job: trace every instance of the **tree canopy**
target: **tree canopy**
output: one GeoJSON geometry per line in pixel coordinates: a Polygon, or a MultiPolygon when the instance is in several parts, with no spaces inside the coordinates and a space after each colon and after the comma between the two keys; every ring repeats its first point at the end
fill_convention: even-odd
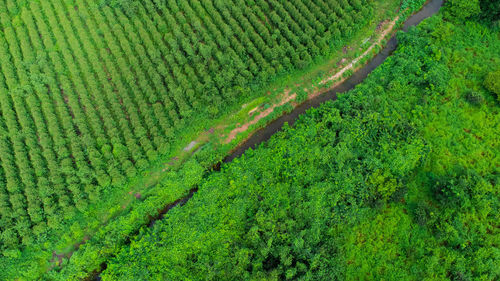
{"type": "Polygon", "coordinates": [[[128,279],[133,280],[168,279],[214,280],[280,280],[289,279],[312,280],[494,280],[500,278],[499,220],[500,192],[499,156],[500,110],[496,97],[483,86],[487,73],[500,63],[500,40],[497,33],[476,22],[450,24],[438,16],[423,22],[419,27],[398,35],[400,46],[390,58],[355,89],[304,114],[293,127],[287,126],[269,141],[202,179],[197,193],[184,206],[175,208],[153,227],[145,229],[109,263],[102,276],[104,280],[128,279]],[[472,105],[466,96],[472,90],[483,99],[472,105]]]}

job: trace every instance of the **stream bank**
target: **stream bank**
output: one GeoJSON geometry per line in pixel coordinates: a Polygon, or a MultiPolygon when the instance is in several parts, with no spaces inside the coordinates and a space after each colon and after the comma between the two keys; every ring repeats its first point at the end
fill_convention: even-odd
{"type": "MultiPolygon", "coordinates": [[[[343,93],[352,89],[363,81],[372,71],[383,63],[396,49],[398,45],[397,39],[394,34],[388,41],[383,49],[372,59],[347,79],[338,85],[324,93],[306,101],[296,107],[289,113],[285,114],[271,122],[264,127],[256,131],[242,143],[233,150],[231,154],[224,158],[223,162],[230,162],[234,159],[241,156],[247,149],[254,148],[258,145],[268,140],[271,136],[280,131],[286,121],[291,127],[296,119],[307,110],[311,108],[315,108],[327,101],[336,99],[338,93],[343,93]]],[[[437,13],[445,0],[431,0],[418,12],[413,15],[406,20],[402,28],[403,31],[407,31],[410,27],[415,26],[425,19],[437,13]]]]}
{"type": "MultiPolygon", "coordinates": [[[[296,119],[309,108],[315,108],[327,101],[336,99],[338,93],[347,92],[363,81],[373,70],[384,62],[392,53],[397,48],[398,42],[394,35],[379,53],[364,66],[359,69],[350,77],[335,87],[324,93],[304,102],[296,107],[289,113],[283,115],[262,128],[253,133],[250,137],[235,149],[231,154],[224,158],[223,162],[229,162],[243,154],[248,148],[254,148],[263,142],[267,141],[273,134],[280,131],[285,122],[292,126],[296,119]]],[[[425,19],[437,13],[444,1],[442,0],[431,0],[417,13],[408,18],[402,29],[406,31],[412,26],[416,25],[425,19]]],[[[168,204],[166,208],[162,208],[163,211],[156,216],[149,219],[149,225],[152,226],[156,220],[162,219],[164,214],[174,206],[185,204],[195,193],[197,189],[192,189],[188,195],[179,199],[173,203],[168,204]]],[[[220,162],[213,167],[215,171],[220,170],[220,162]]],[[[103,264],[100,271],[94,273],[97,275],[106,268],[106,264],[103,264]]],[[[101,279],[97,276],[96,281],[101,279]]]]}

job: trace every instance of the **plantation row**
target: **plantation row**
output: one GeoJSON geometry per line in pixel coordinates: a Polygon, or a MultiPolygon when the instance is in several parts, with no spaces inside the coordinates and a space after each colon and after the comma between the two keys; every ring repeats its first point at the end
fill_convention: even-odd
{"type": "Polygon", "coordinates": [[[4,250],[43,241],[52,229],[60,229],[64,223],[99,200],[104,190],[124,184],[162,154],[167,153],[177,130],[190,126],[196,118],[218,116],[230,105],[248,96],[254,90],[279,75],[307,66],[316,58],[329,53],[368,21],[371,10],[369,0],[304,0],[282,1],[273,0],[195,1],[129,1],[131,5],[117,7],[89,0],[67,1],[58,0],[28,1],[5,0],[0,3],[0,206],[0,249],[4,250]]]}

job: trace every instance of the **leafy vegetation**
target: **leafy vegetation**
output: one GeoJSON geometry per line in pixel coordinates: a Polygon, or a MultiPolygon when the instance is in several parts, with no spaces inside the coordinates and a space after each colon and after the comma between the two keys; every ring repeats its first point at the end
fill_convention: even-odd
{"type": "MultiPolygon", "coordinates": [[[[190,159],[182,157],[166,174],[164,166],[186,141],[246,104],[234,118],[247,115],[251,108],[268,100],[260,94],[274,88],[273,82],[306,72],[341,50],[346,43],[367,35],[359,30],[375,27],[383,14],[400,15],[399,22],[422,5],[425,0],[295,0],[289,1],[265,0],[197,1],[169,0],[4,0],[0,4],[0,280],[73,280],[91,278],[108,264],[102,278],[109,280],[192,279],[413,279],[494,280],[500,278],[499,226],[499,120],[500,81],[499,26],[500,7],[497,0],[448,0],[444,14],[399,37],[402,46],[397,53],[352,92],[305,114],[293,129],[288,127],[267,143],[222,168],[221,173],[205,171],[222,152],[211,142],[190,159]],[[145,227],[167,210],[167,215],[150,229],[145,227]],[[197,188],[195,196],[183,207],[178,206],[197,188]],[[161,178],[150,166],[162,166],[161,178]]],[[[280,114],[277,109],[268,119],[280,114]]]]}
{"type": "Polygon", "coordinates": [[[481,12],[479,0],[470,0],[466,1],[462,0],[451,0],[447,2],[448,8],[446,12],[448,13],[448,17],[455,20],[460,21],[466,20],[466,19],[477,15],[481,12]]]}
{"type": "Polygon", "coordinates": [[[448,19],[459,22],[465,20],[469,18],[481,19],[483,21],[495,24],[498,26],[500,19],[500,3],[496,0],[450,0],[446,2],[446,9],[445,13],[448,19]]]}
{"type": "Polygon", "coordinates": [[[499,220],[500,196],[499,152],[500,116],[493,70],[500,64],[500,34],[475,21],[453,23],[436,16],[405,33],[398,34],[399,50],[354,90],[303,115],[293,127],[286,127],[269,141],[205,177],[199,184],[199,190],[187,204],[173,209],[151,228],[146,228],[110,262],[103,274],[103,280],[227,280],[287,280],[495,280],[500,278],[499,220]]]}
{"type": "Polygon", "coordinates": [[[340,47],[371,19],[373,2],[368,0],[276,1],[189,1],[71,0],[25,1],[7,0],[0,3],[0,139],[0,250],[5,258],[18,258],[25,248],[52,250],[49,246],[55,240],[84,236],[75,219],[93,215],[89,209],[117,191],[121,192],[129,179],[142,176],[142,171],[163,156],[168,154],[180,131],[188,131],[197,126],[200,120],[219,117],[229,109],[247,99],[256,91],[275,79],[307,66],[340,47]]]}
{"type": "Polygon", "coordinates": [[[500,100],[500,70],[499,70],[488,73],[487,75],[484,82],[484,86],[491,92],[496,94],[498,99],[500,100]]]}

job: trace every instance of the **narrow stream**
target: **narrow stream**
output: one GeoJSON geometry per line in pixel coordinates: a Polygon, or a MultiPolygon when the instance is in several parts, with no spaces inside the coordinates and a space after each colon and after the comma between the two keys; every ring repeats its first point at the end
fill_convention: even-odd
{"type": "MultiPolygon", "coordinates": [[[[269,139],[272,135],[281,130],[282,127],[285,122],[292,126],[299,115],[304,113],[308,108],[315,108],[326,101],[337,99],[337,93],[347,92],[363,81],[373,70],[384,62],[386,58],[390,56],[397,47],[398,43],[396,37],[392,36],[383,49],[369,62],[363,67],[357,71],[349,78],[342,83],[328,91],[312,99],[308,100],[295,108],[289,113],[282,116],[268,124],[267,126],[258,130],[234,150],[232,154],[228,155],[222,162],[230,162],[235,158],[240,157],[248,148],[254,148],[261,143],[269,139]]],[[[445,0],[430,0],[419,12],[411,16],[405,23],[402,29],[406,31],[412,26],[419,24],[423,20],[437,13],[445,0]]]]}
{"type": "MultiPolygon", "coordinates": [[[[268,124],[267,126],[258,130],[249,138],[235,149],[234,152],[226,157],[222,162],[229,162],[243,154],[248,148],[254,148],[258,145],[268,140],[272,135],[281,130],[282,127],[285,122],[292,126],[299,115],[304,113],[308,108],[315,108],[324,102],[330,100],[335,100],[337,97],[337,93],[342,93],[350,90],[360,83],[377,67],[382,64],[385,60],[397,48],[398,42],[394,35],[386,44],[386,45],[372,60],[363,67],[357,71],[349,78],[342,83],[328,91],[298,106],[291,112],[282,116],[268,124]]],[[[437,13],[445,0],[430,0],[419,12],[411,16],[405,23],[402,29],[406,32],[411,26],[415,26],[423,20],[437,13]]],[[[194,188],[185,196],[159,210],[159,215],[151,219],[148,225],[152,227],[156,221],[162,219],[165,213],[172,208],[178,205],[182,206],[192,197],[198,188],[194,188]]],[[[101,280],[100,273],[106,269],[107,264],[103,263],[99,272],[94,272],[86,280],[101,280]]],[[[220,168],[220,162],[215,166],[220,168]]]]}

